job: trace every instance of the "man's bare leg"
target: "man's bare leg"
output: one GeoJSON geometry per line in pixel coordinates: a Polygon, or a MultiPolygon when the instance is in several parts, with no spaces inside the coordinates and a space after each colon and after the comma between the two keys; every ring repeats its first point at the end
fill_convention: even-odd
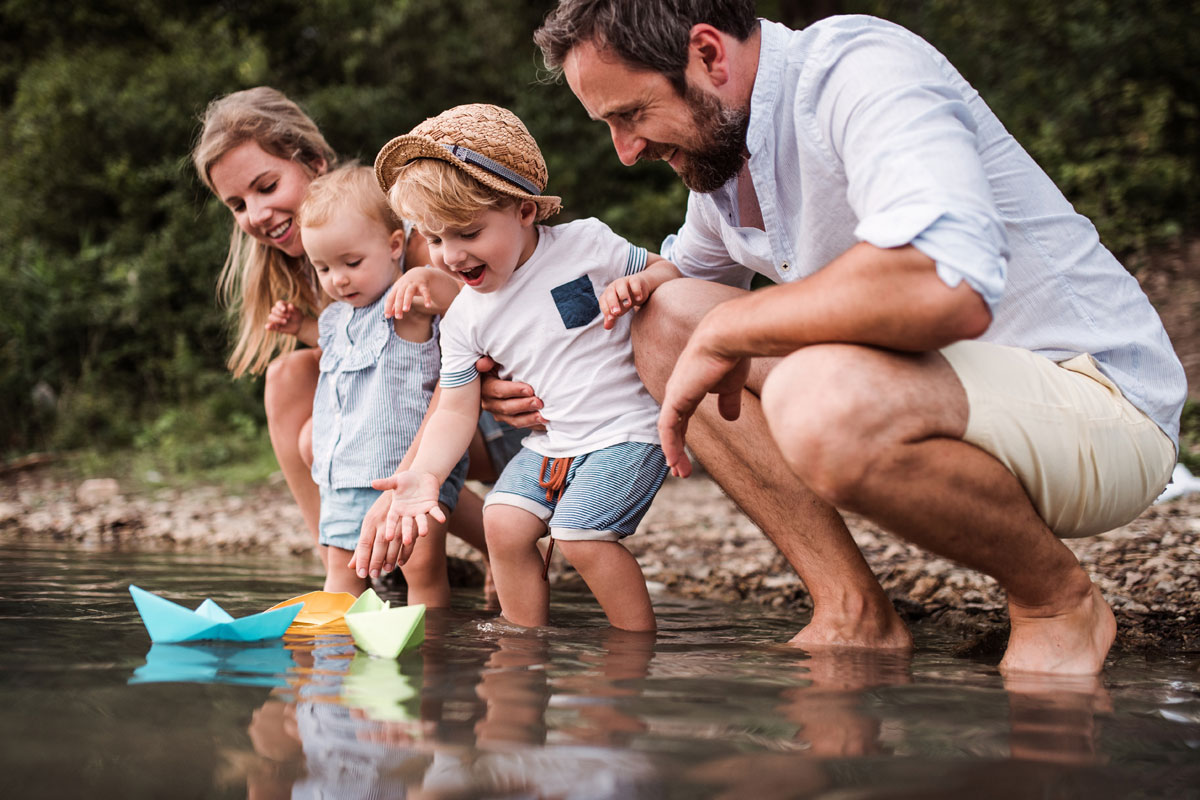
{"type": "Polygon", "coordinates": [[[792,470],[826,502],[862,514],[888,530],[927,549],[992,575],[1008,593],[1012,630],[1001,671],[1092,675],[1100,670],[1116,631],[1112,612],[1073,555],[1041,520],[1017,479],[997,459],[961,439],[969,417],[966,394],[947,361],[938,353],[904,354],[853,345],[830,344],[804,348],[779,361],[763,385],[763,406],[770,430],[792,470]]]}
{"type": "MultiPolygon", "coordinates": [[[[688,425],[688,446],[706,470],[779,549],[804,582],[812,598],[814,609],[812,619],[791,641],[801,645],[833,645],[890,648],[911,648],[911,637],[866,562],[837,511],[814,494],[787,467],[768,430],[757,395],[774,361],[758,358],[752,370],[739,419],[733,423],[722,419],[712,398],[702,403],[688,425]]],[[[714,305],[741,294],[740,290],[702,281],[678,280],[662,285],[634,318],[634,349],[640,376],[652,395],[659,399],[678,355],[701,318],[714,305]]]]}

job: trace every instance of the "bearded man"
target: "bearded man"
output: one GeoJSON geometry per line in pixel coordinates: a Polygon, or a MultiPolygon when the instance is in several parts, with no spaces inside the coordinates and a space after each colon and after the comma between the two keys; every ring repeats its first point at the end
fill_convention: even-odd
{"type": "MultiPolygon", "coordinates": [[[[751,0],[561,0],[535,35],[549,68],[560,71],[590,117],[608,124],[620,160],[665,159],[691,190],[685,221],[668,255],[690,279],[667,282],[634,319],[635,351],[642,380],[663,406],[659,427],[668,462],[677,476],[691,472],[684,441],[716,481],[777,545],[804,581],[814,602],[813,618],[792,641],[805,646],[911,647],[911,637],[863,559],[838,510],[851,510],[913,543],[992,575],[1006,591],[1012,628],[1001,672],[1099,673],[1115,635],[1115,616],[1061,538],[1094,535],[1131,521],[1160,493],[1174,465],[1186,381],[1160,320],[1138,285],[954,67],[931,45],[899,26],[867,16],[833,17],[798,31],[756,17],[751,0]],[[755,272],[779,285],[748,292],[755,272]]],[[[492,383],[488,408],[522,424],[537,415],[530,387],[492,383]]]]}

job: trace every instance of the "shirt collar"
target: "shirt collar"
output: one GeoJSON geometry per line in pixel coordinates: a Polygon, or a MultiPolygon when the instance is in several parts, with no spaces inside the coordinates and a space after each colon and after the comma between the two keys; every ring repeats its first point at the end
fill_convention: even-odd
{"type": "Polygon", "coordinates": [[[747,148],[752,156],[763,148],[774,128],[773,121],[775,107],[780,93],[784,51],[791,31],[784,25],[760,18],[760,50],[750,108],[750,119],[747,132],[747,148]]]}

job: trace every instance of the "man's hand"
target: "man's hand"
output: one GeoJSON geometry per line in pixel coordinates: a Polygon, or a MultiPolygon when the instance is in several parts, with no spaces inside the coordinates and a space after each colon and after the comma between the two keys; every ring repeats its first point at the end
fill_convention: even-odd
{"type": "Polygon", "coordinates": [[[514,427],[545,431],[546,420],[539,414],[544,404],[535,395],[532,387],[527,384],[515,381],[505,381],[496,375],[497,366],[491,358],[485,356],[476,361],[476,368],[481,377],[481,407],[494,415],[498,420],[514,427]]]}
{"type": "Polygon", "coordinates": [[[665,388],[662,406],[657,426],[666,461],[673,475],[687,478],[691,473],[691,464],[684,449],[688,421],[708,393],[718,394],[718,408],[723,418],[732,421],[740,415],[741,395],[749,375],[751,359],[725,356],[704,344],[699,327],[677,361],[665,388]]]}

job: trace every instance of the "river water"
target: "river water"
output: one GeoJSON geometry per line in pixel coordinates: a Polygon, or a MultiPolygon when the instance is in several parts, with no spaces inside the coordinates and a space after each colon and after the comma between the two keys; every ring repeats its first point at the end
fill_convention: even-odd
{"type": "Polygon", "coordinates": [[[798,619],[763,609],[656,598],[661,632],[655,637],[613,632],[589,597],[556,597],[553,627],[535,634],[499,626],[469,590],[450,611],[430,614],[421,651],[388,662],[357,653],[347,634],[290,634],[271,643],[151,645],[127,589],[131,582],[193,608],[208,596],[238,617],[320,586],[314,566],[256,556],[115,553],[10,540],[0,550],[0,784],[3,797],[174,798],[254,797],[567,798],[1021,798],[1200,797],[1200,655],[1116,657],[1101,680],[1004,682],[991,663],[949,656],[954,642],[924,632],[912,657],[854,652],[809,653],[781,645],[799,626],[798,619]]]}

